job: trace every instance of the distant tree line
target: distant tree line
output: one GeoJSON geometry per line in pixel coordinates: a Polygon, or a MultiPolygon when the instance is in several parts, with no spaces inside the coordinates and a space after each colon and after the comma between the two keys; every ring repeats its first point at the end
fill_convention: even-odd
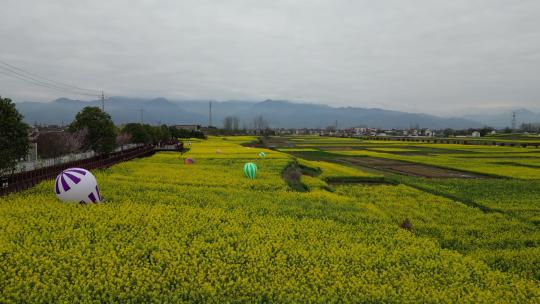
{"type": "Polygon", "coordinates": [[[540,133],[540,123],[523,123],[520,128],[521,133],[522,132],[535,133],[540,133]]]}
{"type": "Polygon", "coordinates": [[[172,137],[169,127],[166,125],[156,126],[152,126],[147,124],[133,123],[129,123],[120,128],[120,134],[125,134],[129,136],[131,140],[131,143],[144,144],[158,144],[161,142],[165,142],[169,141],[172,137]]]}
{"type": "MultiPolygon", "coordinates": [[[[442,135],[446,137],[459,136],[464,136],[472,134],[473,131],[478,131],[482,137],[488,135],[493,131],[495,131],[495,129],[491,127],[485,127],[478,129],[479,128],[460,129],[462,130],[450,129],[450,128],[442,130],[442,135]]],[[[507,127],[497,132],[505,134],[516,133],[525,133],[523,132],[532,133],[540,133],[540,123],[523,123],[519,128],[514,130],[508,127],[507,127]]]]}
{"type": "Polygon", "coordinates": [[[176,127],[164,125],[158,126],[152,126],[147,124],[133,123],[128,123],[120,129],[121,134],[126,134],[130,136],[132,143],[147,144],[158,144],[181,138],[183,139],[196,138],[205,139],[205,134],[201,131],[195,130],[177,129],[176,127]]]}
{"type": "Polygon", "coordinates": [[[489,127],[484,127],[479,129],[477,128],[471,128],[458,130],[449,128],[442,130],[442,134],[444,137],[463,136],[471,135],[473,131],[478,131],[482,137],[489,134],[496,129],[489,127]]]}
{"type": "Polygon", "coordinates": [[[103,112],[98,108],[83,110],[69,127],[69,132],[55,132],[40,134],[37,141],[38,153],[42,158],[53,158],[71,153],[93,150],[101,154],[106,154],[112,152],[116,147],[132,143],[137,144],[151,144],[156,145],[173,141],[177,141],[178,138],[205,138],[204,133],[200,131],[180,130],[168,125],[155,126],[137,123],[129,123],[119,127],[108,124],[113,122],[107,114],[103,112]],[[108,123],[103,122],[111,120],[108,123]]]}
{"type": "Polygon", "coordinates": [[[231,116],[226,116],[223,123],[223,129],[229,131],[234,131],[239,130],[239,120],[237,117],[231,116]]]}
{"type": "Polygon", "coordinates": [[[170,126],[169,129],[173,138],[178,138],[185,139],[194,138],[205,139],[206,137],[205,133],[201,131],[195,130],[178,129],[173,126],[170,126]]]}
{"type": "Polygon", "coordinates": [[[26,157],[29,146],[29,141],[28,136],[29,130],[29,126],[23,122],[23,117],[17,110],[11,99],[7,98],[2,98],[0,95],[0,176],[8,172],[14,168],[18,160],[26,157]]]}
{"type": "Polygon", "coordinates": [[[240,118],[233,116],[228,116],[224,118],[222,128],[211,126],[206,130],[209,135],[238,135],[255,134],[262,135],[267,134],[274,133],[270,128],[268,123],[262,115],[258,115],[253,119],[251,123],[247,124],[245,121],[240,128],[240,118]]]}
{"type": "MultiPolygon", "coordinates": [[[[68,154],[92,150],[99,154],[107,154],[113,151],[119,146],[131,143],[146,144],[156,144],[173,141],[179,138],[206,138],[202,131],[177,129],[172,126],[163,125],[159,126],[153,126],[146,124],[130,123],[120,127],[115,126],[109,114],[96,107],[86,107],[78,113],[73,121],[66,130],[61,129],[45,131],[39,134],[36,140],[38,155],[42,158],[54,158],[68,154]]],[[[0,175],[8,174],[13,171],[18,161],[26,159],[30,143],[29,137],[31,128],[23,121],[23,117],[17,110],[11,99],[0,97],[0,175]]],[[[238,123],[233,121],[233,126],[238,123]]]]}
{"type": "Polygon", "coordinates": [[[262,115],[257,115],[250,124],[243,123],[242,127],[240,127],[240,121],[237,117],[233,116],[228,116],[224,118],[223,124],[223,128],[209,127],[208,134],[215,135],[243,135],[247,134],[268,135],[272,135],[276,133],[270,128],[268,121],[266,121],[262,115]]]}

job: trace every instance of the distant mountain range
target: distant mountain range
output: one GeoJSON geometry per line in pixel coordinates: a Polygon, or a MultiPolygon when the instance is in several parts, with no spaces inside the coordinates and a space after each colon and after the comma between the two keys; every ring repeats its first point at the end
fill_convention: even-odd
{"type": "Polygon", "coordinates": [[[516,109],[512,110],[507,110],[499,112],[500,113],[486,114],[479,113],[473,114],[466,114],[461,117],[475,121],[479,121],[486,125],[502,128],[511,126],[512,118],[512,114],[515,113],[517,126],[521,125],[521,123],[540,123],[540,114],[526,109],[516,109]]]}
{"type": "MultiPolygon", "coordinates": [[[[146,99],[115,97],[106,101],[105,106],[106,111],[110,114],[115,123],[119,124],[131,122],[139,122],[141,119],[141,108],[142,110],[142,119],[148,123],[158,123],[172,124],[181,122],[184,123],[198,123],[206,119],[198,114],[187,111],[177,104],[171,102],[164,98],[146,99]]],[[[28,123],[61,124],[67,124],[71,122],[79,111],[87,106],[96,106],[101,107],[101,101],[83,101],[61,98],[50,102],[43,103],[39,102],[28,102],[16,103],[17,108],[25,118],[28,123]]]]}
{"type": "MultiPolygon", "coordinates": [[[[378,128],[407,128],[418,125],[423,128],[439,129],[444,128],[458,128],[481,127],[486,125],[499,128],[509,126],[511,122],[511,111],[506,113],[465,115],[455,118],[416,113],[411,113],[373,108],[343,107],[333,107],[325,105],[302,103],[296,103],[280,100],[267,100],[262,102],[252,101],[212,101],[212,125],[221,126],[225,117],[230,115],[240,118],[240,126],[244,125],[248,127],[256,116],[262,115],[271,127],[288,128],[321,128],[338,123],[338,128],[344,128],[358,126],[366,126],[378,128]]],[[[117,124],[142,121],[152,124],[196,124],[207,125],[209,121],[209,101],[195,100],[172,101],[162,97],[153,99],[118,97],[112,97],[105,101],[105,109],[117,124]]],[[[77,112],[86,106],[101,106],[101,101],[83,101],[62,98],[49,102],[24,102],[16,103],[17,108],[24,116],[27,123],[58,124],[69,124],[74,118],[77,112]]],[[[517,112],[519,122],[540,122],[540,113],[536,113],[523,109],[517,112]]]]}

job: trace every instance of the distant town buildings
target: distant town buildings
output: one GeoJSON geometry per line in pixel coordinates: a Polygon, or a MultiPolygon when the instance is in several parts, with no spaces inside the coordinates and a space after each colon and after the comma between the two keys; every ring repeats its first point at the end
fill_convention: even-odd
{"type": "Polygon", "coordinates": [[[293,128],[289,129],[281,128],[273,129],[276,135],[304,135],[327,136],[349,137],[372,136],[410,136],[429,137],[433,137],[437,135],[435,131],[426,128],[420,129],[421,128],[401,129],[387,129],[373,128],[362,126],[344,129],[326,128],[301,128],[295,129],[293,128]]]}
{"type": "Polygon", "coordinates": [[[174,129],[175,128],[179,130],[200,131],[199,130],[201,129],[201,125],[193,124],[184,124],[180,125],[174,125],[174,129]]]}

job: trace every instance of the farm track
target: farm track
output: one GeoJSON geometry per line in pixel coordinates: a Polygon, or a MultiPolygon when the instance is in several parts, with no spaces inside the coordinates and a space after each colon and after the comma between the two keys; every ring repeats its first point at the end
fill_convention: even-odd
{"type": "Polygon", "coordinates": [[[364,156],[360,157],[345,157],[333,158],[308,156],[302,153],[296,153],[292,152],[291,154],[295,156],[311,160],[337,162],[342,164],[355,165],[377,170],[387,172],[420,177],[433,178],[453,178],[476,179],[495,178],[492,176],[444,168],[428,165],[396,160],[364,156]]]}
{"type": "MultiPolygon", "coordinates": [[[[449,199],[457,203],[460,203],[479,210],[485,213],[498,213],[516,219],[520,221],[529,222],[526,218],[510,214],[502,210],[477,203],[474,200],[466,199],[451,194],[414,183],[408,181],[407,176],[416,177],[439,179],[457,178],[464,179],[488,179],[501,178],[492,176],[484,175],[420,164],[405,162],[405,161],[385,159],[365,156],[359,157],[351,157],[333,158],[308,156],[301,153],[291,153],[298,157],[313,160],[332,162],[355,168],[355,167],[364,171],[383,174],[385,176],[380,180],[355,181],[347,181],[343,182],[337,181],[327,181],[328,185],[353,184],[378,185],[385,184],[403,184],[421,191],[449,199]]],[[[536,227],[539,224],[533,223],[536,227]]]]}
{"type": "MultiPolygon", "coordinates": [[[[496,213],[511,217],[521,221],[529,221],[522,217],[513,215],[499,209],[489,207],[478,203],[473,200],[464,199],[460,197],[452,195],[443,191],[437,191],[437,190],[422,186],[416,183],[407,182],[407,179],[402,179],[397,176],[409,176],[429,178],[460,178],[469,179],[473,178],[478,179],[495,178],[491,176],[483,176],[477,174],[442,168],[434,167],[426,165],[418,165],[401,161],[381,159],[370,157],[355,158],[362,161],[352,162],[350,158],[322,159],[317,159],[323,161],[329,161],[352,167],[358,167],[362,169],[385,174],[384,181],[365,181],[357,182],[359,184],[370,184],[374,185],[381,184],[403,184],[421,191],[449,199],[455,202],[463,204],[480,210],[485,213],[496,213]],[[419,167],[427,167],[429,170],[438,169],[445,172],[455,172],[467,175],[467,177],[459,176],[428,176],[412,173],[409,171],[401,171],[395,170],[395,166],[400,167],[412,166],[419,167]]],[[[327,181],[329,185],[351,184],[356,182],[335,182],[327,181]]]]}
{"type": "Polygon", "coordinates": [[[488,176],[467,172],[437,167],[428,165],[412,163],[398,160],[390,160],[381,158],[367,157],[359,157],[357,158],[338,158],[340,162],[355,164],[383,171],[387,171],[395,173],[430,178],[463,178],[467,179],[472,178],[489,178],[488,176]]]}
{"type": "MultiPolygon", "coordinates": [[[[369,156],[345,157],[335,157],[338,155],[333,155],[333,151],[339,151],[364,150],[371,151],[370,148],[356,146],[336,145],[318,145],[315,147],[307,146],[304,148],[313,148],[319,150],[321,154],[328,154],[326,155],[310,155],[300,152],[289,152],[289,154],[306,159],[315,160],[336,162],[337,161],[343,164],[352,164],[380,171],[417,177],[436,178],[483,179],[501,178],[501,177],[488,174],[477,173],[463,170],[441,167],[432,165],[393,159],[369,156]]],[[[398,152],[384,152],[386,153],[400,155],[429,155],[434,152],[446,154],[452,154],[456,153],[463,154],[480,154],[478,152],[463,150],[450,150],[429,148],[410,146],[400,147],[406,149],[419,149],[422,151],[398,152]]],[[[271,141],[270,143],[273,149],[286,146],[295,146],[294,144],[280,141],[271,141]]],[[[521,156],[526,157],[536,158],[536,156],[521,156]]],[[[479,156],[470,156],[474,158],[479,156]]]]}
{"type": "MultiPolygon", "coordinates": [[[[485,213],[499,213],[504,214],[503,211],[488,207],[477,203],[472,200],[463,200],[463,199],[449,194],[441,191],[436,191],[436,190],[421,186],[417,184],[408,182],[405,180],[390,176],[385,176],[386,179],[391,180],[400,180],[394,183],[401,183],[424,192],[426,192],[437,196],[444,197],[456,202],[461,203],[474,208],[478,208],[480,210],[485,213]]],[[[382,173],[387,172],[393,175],[413,175],[411,174],[405,174],[402,172],[394,172],[391,170],[387,170],[379,168],[372,166],[368,166],[361,164],[353,164],[346,161],[342,161],[341,164],[348,165],[353,167],[358,166],[362,168],[368,168],[375,171],[382,172],[382,173]]],[[[391,162],[400,162],[398,161],[388,160],[391,162]]],[[[436,169],[441,169],[437,168],[433,167],[436,169]]]]}
{"type": "MultiPolygon", "coordinates": [[[[489,176],[485,176],[453,170],[423,165],[418,165],[401,161],[391,160],[369,157],[360,157],[361,161],[352,162],[350,158],[338,158],[334,159],[320,158],[316,160],[327,161],[333,162],[352,167],[358,167],[364,170],[381,173],[386,176],[380,181],[364,181],[355,183],[370,184],[374,185],[381,184],[403,184],[421,191],[449,199],[455,202],[463,204],[480,210],[485,213],[498,213],[513,217],[502,210],[492,208],[479,204],[472,200],[468,200],[440,191],[439,191],[413,183],[408,182],[396,176],[399,175],[433,178],[494,178],[489,176]],[[396,167],[404,166],[426,167],[430,170],[437,169],[442,170],[439,172],[456,172],[462,175],[458,177],[454,176],[446,176],[442,177],[436,176],[428,176],[402,171],[398,171],[392,168],[396,167]],[[468,177],[463,177],[464,173],[468,177]]],[[[351,184],[356,182],[335,182],[327,181],[329,185],[351,184]]],[[[519,220],[524,220],[523,218],[515,217],[519,220]]],[[[314,160],[313,156],[310,159],[314,160]]]]}

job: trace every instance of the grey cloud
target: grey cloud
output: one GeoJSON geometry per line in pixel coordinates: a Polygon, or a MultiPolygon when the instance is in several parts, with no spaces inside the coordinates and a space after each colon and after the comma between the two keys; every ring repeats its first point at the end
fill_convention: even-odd
{"type": "MultiPolygon", "coordinates": [[[[540,64],[540,1],[466,0],[368,1],[336,0],[260,1],[250,0],[204,1],[40,1],[2,0],[3,15],[0,21],[0,59],[47,77],[85,87],[103,89],[110,95],[206,99],[255,99],[278,98],[342,105],[388,108],[402,110],[434,112],[472,106],[485,107],[493,106],[538,107],[540,94],[538,89],[540,64]]],[[[0,94],[19,100],[48,100],[64,94],[36,87],[0,74],[0,94]]]]}

